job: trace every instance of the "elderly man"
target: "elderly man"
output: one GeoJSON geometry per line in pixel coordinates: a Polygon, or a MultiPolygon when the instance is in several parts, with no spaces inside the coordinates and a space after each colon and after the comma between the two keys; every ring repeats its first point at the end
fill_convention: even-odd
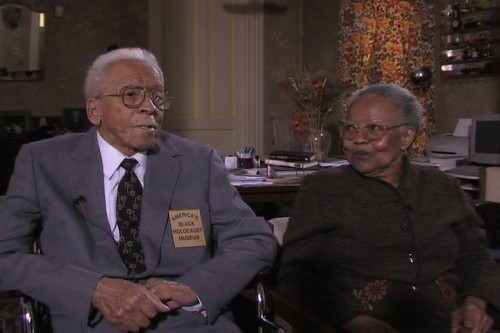
{"type": "Polygon", "coordinates": [[[165,92],[163,74],[154,56],[143,49],[128,48],[111,51],[98,57],[88,71],[85,84],[87,115],[94,127],[86,133],[70,134],[24,146],[19,153],[7,194],[0,206],[0,290],[17,289],[48,305],[54,332],[151,332],[239,332],[226,305],[262,268],[272,264],[276,250],[276,242],[264,219],[256,217],[229,183],[223,162],[214,149],[182,138],[161,130],[164,114],[170,105],[171,97],[165,92]],[[39,240],[43,255],[31,255],[29,251],[34,240],[39,240]]]}

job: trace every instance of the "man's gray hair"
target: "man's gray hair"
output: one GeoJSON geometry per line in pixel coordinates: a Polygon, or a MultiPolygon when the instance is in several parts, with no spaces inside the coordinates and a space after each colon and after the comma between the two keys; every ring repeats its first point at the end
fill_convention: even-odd
{"type": "Polygon", "coordinates": [[[149,51],[139,48],[119,48],[103,54],[96,58],[92,65],[88,68],[84,86],[84,91],[86,99],[96,97],[101,93],[104,86],[108,81],[109,77],[108,71],[110,66],[120,61],[127,60],[139,60],[148,64],[157,70],[160,76],[162,83],[164,83],[164,75],[155,56],[149,51]]]}
{"type": "Polygon", "coordinates": [[[396,84],[375,84],[360,89],[352,94],[348,101],[347,108],[348,112],[350,111],[351,105],[363,96],[372,95],[388,98],[396,107],[399,111],[400,115],[404,122],[415,128],[417,134],[421,131],[424,108],[413,93],[406,89],[396,84]]]}

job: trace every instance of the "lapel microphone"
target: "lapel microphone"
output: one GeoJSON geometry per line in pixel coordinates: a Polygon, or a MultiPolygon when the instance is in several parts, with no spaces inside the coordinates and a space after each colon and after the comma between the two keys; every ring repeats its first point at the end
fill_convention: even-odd
{"type": "Polygon", "coordinates": [[[78,197],[74,199],[73,204],[74,205],[78,205],[82,203],[86,203],[87,201],[86,197],[82,195],[79,195],[78,197]]]}

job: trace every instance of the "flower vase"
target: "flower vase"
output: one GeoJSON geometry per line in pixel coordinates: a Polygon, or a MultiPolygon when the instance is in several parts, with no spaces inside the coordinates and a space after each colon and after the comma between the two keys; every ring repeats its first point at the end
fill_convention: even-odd
{"type": "Polygon", "coordinates": [[[332,141],[332,137],[330,133],[326,130],[322,128],[309,127],[306,132],[303,149],[306,151],[315,152],[317,156],[317,160],[321,162],[326,161],[331,145],[332,141]]]}

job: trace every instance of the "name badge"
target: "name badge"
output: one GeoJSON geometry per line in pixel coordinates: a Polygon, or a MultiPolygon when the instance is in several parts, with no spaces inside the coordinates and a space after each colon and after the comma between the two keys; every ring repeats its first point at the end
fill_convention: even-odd
{"type": "Polygon", "coordinates": [[[190,209],[188,210],[177,210],[169,211],[170,224],[172,231],[175,248],[206,246],[206,242],[201,217],[200,209],[190,209]]]}

